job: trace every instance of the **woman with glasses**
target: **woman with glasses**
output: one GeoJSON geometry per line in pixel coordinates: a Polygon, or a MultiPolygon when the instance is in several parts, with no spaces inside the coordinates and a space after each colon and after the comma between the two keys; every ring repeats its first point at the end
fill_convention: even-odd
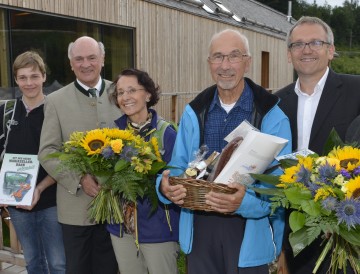
{"type": "MultiPolygon", "coordinates": [[[[166,206],[160,202],[157,209],[154,213],[151,208],[151,203],[148,197],[142,198],[138,197],[136,205],[124,199],[121,202],[125,220],[123,224],[109,224],[107,227],[109,231],[121,274],[167,274],[178,273],[177,266],[177,259],[179,250],[178,241],[178,231],[179,209],[176,205],[166,206]]],[[[113,83],[114,90],[111,94],[111,99],[125,114],[115,121],[116,125],[121,129],[131,129],[148,141],[152,136],[159,136],[159,147],[164,161],[168,162],[171,156],[176,134],[174,128],[167,122],[157,115],[156,111],[152,107],[159,101],[159,88],[145,71],[134,69],[124,69],[113,83]]]]}

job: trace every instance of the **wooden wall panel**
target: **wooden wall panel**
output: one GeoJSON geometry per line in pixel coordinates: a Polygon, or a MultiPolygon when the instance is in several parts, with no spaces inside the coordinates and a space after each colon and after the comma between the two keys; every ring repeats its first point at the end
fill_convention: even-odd
{"type": "MultiPolygon", "coordinates": [[[[135,29],[136,53],[136,66],[147,71],[162,88],[164,93],[191,93],[200,91],[213,83],[208,68],[206,60],[208,53],[208,46],[211,36],[215,33],[226,28],[236,28],[236,26],[227,24],[155,4],[142,0],[12,0],[0,0],[0,4],[24,8],[66,16],[75,17],[122,26],[127,26],[135,29]]],[[[292,66],[287,62],[285,37],[281,39],[250,30],[237,28],[248,37],[252,56],[252,65],[249,72],[246,76],[251,78],[259,84],[261,80],[261,51],[269,51],[270,61],[270,67],[269,84],[271,88],[278,89],[292,82],[292,66]]],[[[168,111],[168,99],[163,99],[160,103],[163,114],[168,111]]],[[[178,96],[184,100],[180,105],[184,105],[192,96],[178,96]]],[[[183,112],[180,108],[179,113],[183,112]]]]}

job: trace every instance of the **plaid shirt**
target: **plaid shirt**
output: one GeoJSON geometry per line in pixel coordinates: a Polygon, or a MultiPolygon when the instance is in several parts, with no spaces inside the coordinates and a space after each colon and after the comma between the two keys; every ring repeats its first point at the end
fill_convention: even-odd
{"type": "Polygon", "coordinates": [[[204,143],[209,147],[209,151],[206,157],[210,155],[214,151],[221,152],[227,143],[224,139],[227,135],[235,129],[239,124],[245,120],[250,121],[252,113],[253,105],[253,94],[251,89],[245,81],[244,91],[232,109],[227,113],[221,106],[217,90],[216,90],[214,98],[211,103],[209,109],[206,121],[205,120],[204,139],[204,143]]]}

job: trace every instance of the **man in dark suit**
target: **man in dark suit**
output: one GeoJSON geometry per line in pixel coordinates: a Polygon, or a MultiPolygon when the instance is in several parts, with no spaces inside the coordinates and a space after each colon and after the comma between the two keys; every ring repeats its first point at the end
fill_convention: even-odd
{"type": "MultiPolygon", "coordinates": [[[[287,38],[288,48],[288,59],[293,65],[298,77],[297,81],[280,90],[276,93],[281,99],[279,106],[289,118],[291,126],[293,150],[309,149],[321,155],[323,152],[326,141],[332,128],[336,130],[340,137],[344,140],[347,128],[360,113],[360,76],[345,75],[336,73],[328,67],[329,62],[333,59],[335,50],[333,33],[329,26],[319,18],[313,17],[301,17],[290,30],[287,38]]],[[[321,240],[320,238],[294,258],[288,240],[288,233],[285,233],[284,248],[290,273],[311,273],[322,250],[323,246],[320,247],[321,240]]],[[[317,273],[326,273],[330,262],[324,262],[317,273]]]]}

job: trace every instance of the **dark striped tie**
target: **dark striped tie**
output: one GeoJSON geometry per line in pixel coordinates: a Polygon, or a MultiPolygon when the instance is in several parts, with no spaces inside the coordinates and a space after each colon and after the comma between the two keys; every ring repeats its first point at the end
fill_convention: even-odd
{"type": "Polygon", "coordinates": [[[95,88],[91,88],[89,89],[88,90],[88,91],[91,96],[96,98],[97,97],[96,93],[97,89],[95,88]]]}

